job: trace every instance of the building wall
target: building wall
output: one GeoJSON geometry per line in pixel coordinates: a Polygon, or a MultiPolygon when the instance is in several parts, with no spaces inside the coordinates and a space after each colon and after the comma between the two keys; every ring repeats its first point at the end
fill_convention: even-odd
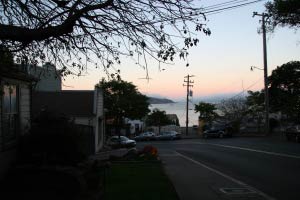
{"type": "MultiPolygon", "coordinates": [[[[17,144],[17,140],[19,136],[24,134],[30,127],[30,97],[31,99],[30,91],[31,85],[27,82],[10,79],[3,78],[0,83],[0,91],[2,91],[4,82],[5,83],[9,83],[17,85],[19,89],[18,100],[18,130],[15,144],[17,144]]],[[[4,145],[3,137],[2,134],[2,127],[3,129],[2,122],[2,112],[3,104],[2,100],[4,96],[0,95],[0,179],[2,179],[9,168],[16,160],[16,146],[12,146],[8,148],[7,149],[4,145]]]]}
{"type": "Polygon", "coordinates": [[[77,124],[81,125],[94,126],[94,118],[88,117],[75,117],[74,119],[74,123],[77,124]]]}
{"type": "Polygon", "coordinates": [[[144,122],[143,122],[140,120],[132,120],[128,119],[125,122],[126,124],[130,124],[130,134],[137,134],[141,132],[142,130],[143,132],[144,126],[144,122]]]}
{"type": "MultiPolygon", "coordinates": [[[[2,91],[2,87],[1,83],[2,85],[1,80],[0,78],[0,153],[2,149],[2,93],[1,95],[2,91]]],[[[1,162],[1,158],[0,160],[1,162]]]]}
{"type": "Polygon", "coordinates": [[[0,182],[5,176],[5,175],[11,166],[16,160],[16,156],[17,154],[16,149],[12,149],[7,151],[1,152],[0,153],[0,182]]]}
{"type": "Polygon", "coordinates": [[[94,120],[95,126],[95,147],[96,152],[103,148],[105,140],[104,129],[105,129],[104,124],[104,103],[103,92],[101,88],[97,87],[95,87],[95,100],[94,98],[95,105],[94,103],[95,108],[94,111],[96,115],[95,122],[94,120]]]}
{"type": "Polygon", "coordinates": [[[62,83],[61,77],[55,67],[55,66],[48,64],[49,65],[45,65],[42,67],[37,66],[31,67],[28,69],[29,73],[39,79],[39,80],[36,85],[35,88],[36,91],[61,91],[62,89],[61,85],[62,83]]]}
{"type": "MultiPolygon", "coordinates": [[[[181,128],[179,126],[173,125],[168,125],[166,126],[162,126],[161,128],[161,132],[168,131],[175,131],[179,133],[181,133],[181,128]]],[[[146,130],[150,130],[152,131],[157,135],[159,132],[159,128],[156,126],[151,126],[146,128],[148,129],[146,130]]]]}
{"type": "Polygon", "coordinates": [[[30,91],[30,86],[28,85],[20,85],[19,90],[19,107],[20,125],[20,133],[23,134],[29,131],[30,125],[30,119],[31,113],[30,115],[30,110],[31,104],[30,106],[31,99],[30,101],[31,96],[30,91]]]}

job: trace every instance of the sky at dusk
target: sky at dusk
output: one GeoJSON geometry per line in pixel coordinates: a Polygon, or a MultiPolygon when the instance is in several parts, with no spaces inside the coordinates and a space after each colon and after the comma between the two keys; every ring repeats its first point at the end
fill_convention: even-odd
{"type": "MultiPolygon", "coordinates": [[[[238,93],[244,90],[259,90],[263,88],[263,71],[259,70],[250,71],[250,66],[263,67],[263,56],[262,35],[257,32],[260,26],[259,17],[252,17],[254,10],[260,13],[264,11],[264,5],[267,1],[261,2],[240,8],[222,12],[207,16],[208,20],[207,25],[212,31],[211,37],[200,33],[199,36],[200,41],[197,47],[190,49],[188,60],[190,66],[186,68],[186,62],[175,58],[175,65],[165,65],[159,68],[158,63],[150,59],[148,62],[150,80],[141,79],[146,76],[146,71],[131,60],[127,58],[123,58],[121,65],[115,67],[121,70],[121,79],[131,82],[136,85],[141,92],[150,96],[159,96],[174,99],[183,99],[186,94],[186,89],[183,85],[184,77],[188,74],[196,76],[192,78],[194,82],[193,92],[195,97],[201,97],[219,94],[238,93]]],[[[279,27],[275,29],[275,33],[268,33],[267,38],[268,64],[268,74],[270,75],[273,69],[287,62],[294,60],[300,60],[300,38],[299,31],[292,29],[279,27]]],[[[67,77],[63,82],[63,89],[82,90],[88,90],[93,89],[95,84],[98,83],[101,78],[106,76],[103,70],[91,68],[81,77],[67,77]]],[[[212,5],[224,2],[229,0],[203,0],[194,2],[198,7],[212,5]]]]}

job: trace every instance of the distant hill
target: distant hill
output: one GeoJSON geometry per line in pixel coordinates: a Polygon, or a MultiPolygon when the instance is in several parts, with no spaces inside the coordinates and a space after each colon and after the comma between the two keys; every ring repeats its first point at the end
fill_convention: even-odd
{"type": "Polygon", "coordinates": [[[149,103],[152,104],[164,104],[171,103],[175,103],[175,102],[169,99],[163,98],[149,97],[148,96],[149,100],[149,103]]]}

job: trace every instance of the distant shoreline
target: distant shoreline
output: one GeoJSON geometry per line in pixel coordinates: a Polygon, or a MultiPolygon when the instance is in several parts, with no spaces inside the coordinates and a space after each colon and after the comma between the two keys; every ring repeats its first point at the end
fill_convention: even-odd
{"type": "Polygon", "coordinates": [[[177,103],[169,99],[163,98],[149,97],[147,98],[149,98],[148,102],[150,103],[148,104],[162,104],[177,103]]]}

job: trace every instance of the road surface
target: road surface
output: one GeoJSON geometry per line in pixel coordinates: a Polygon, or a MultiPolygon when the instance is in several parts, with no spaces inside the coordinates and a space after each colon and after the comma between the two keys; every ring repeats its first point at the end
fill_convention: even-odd
{"type": "Polygon", "coordinates": [[[166,169],[178,192],[181,199],[212,199],[232,199],[233,197],[237,199],[265,199],[300,200],[300,144],[296,143],[276,140],[268,138],[227,138],[225,139],[191,139],[172,141],[162,141],[142,142],[138,143],[138,148],[150,144],[158,148],[161,157],[166,166],[166,169]]]}

